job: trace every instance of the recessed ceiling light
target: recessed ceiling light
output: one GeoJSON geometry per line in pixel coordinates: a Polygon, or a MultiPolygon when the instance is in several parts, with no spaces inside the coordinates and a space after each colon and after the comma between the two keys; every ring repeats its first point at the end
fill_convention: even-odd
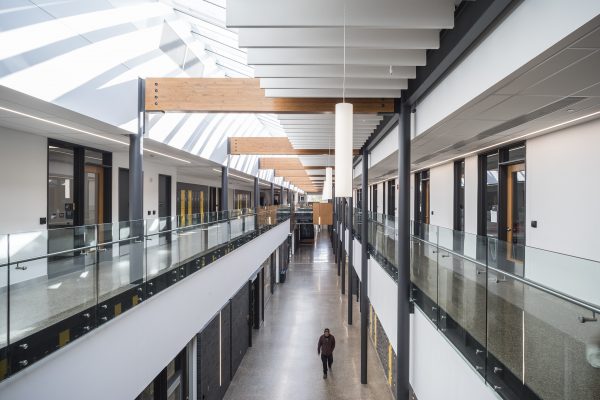
{"type": "Polygon", "coordinates": [[[568,114],[569,113],[572,113],[576,110],[572,109],[567,109],[568,114]]]}

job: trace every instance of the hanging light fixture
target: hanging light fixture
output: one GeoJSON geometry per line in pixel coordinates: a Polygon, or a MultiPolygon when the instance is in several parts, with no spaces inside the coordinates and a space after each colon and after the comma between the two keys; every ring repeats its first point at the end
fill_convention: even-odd
{"type": "Polygon", "coordinates": [[[342,103],[336,104],[335,111],[335,162],[336,174],[335,197],[352,197],[352,159],[353,137],[353,104],[345,102],[346,57],[346,5],[344,1],[343,49],[343,76],[342,103]]]}
{"type": "MultiPolygon", "coordinates": [[[[333,187],[332,176],[332,167],[326,167],[326,174],[324,183],[323,188],[322,201],[327,201],[332,199],[333,194],[332,185],[333,187]]],[[[327,165],[330,165],[330,154],[331,146],[330,141],[331,137],[328,135],[328,146],[327,165]]]]}
{"type": "Polygon", "coordinates": [[[323,188],[323,194],[322,199],[325,201],[332,199],[332,168],[327,166],[326,170],[326,174],[324,183],[323,188]]]}

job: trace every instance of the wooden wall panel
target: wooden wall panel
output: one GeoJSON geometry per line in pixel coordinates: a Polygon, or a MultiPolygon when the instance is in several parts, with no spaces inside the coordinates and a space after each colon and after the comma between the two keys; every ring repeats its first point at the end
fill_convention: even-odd
{"type": "Polygon", "coordinates": [[[333,225],[333,203],[313,203],[313,223],[318,225],[320,216],[320,223],[324,225],[333,225]]]}

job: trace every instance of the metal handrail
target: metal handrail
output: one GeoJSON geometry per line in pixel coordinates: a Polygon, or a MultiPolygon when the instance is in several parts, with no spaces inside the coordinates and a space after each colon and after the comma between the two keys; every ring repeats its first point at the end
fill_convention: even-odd
{"type": "MultiPolygon", "coordinates": [[[[510,277],[510,278],[535,288],[547,294],[561,299],[590,311],[596,314],[600,314],[600,307],[569,295],[522,277],[495,267],[488,265],[459,253],[450,250],[436,243],[431,242],[411,234],[411,238],[415,239],[424,243],[440,248],[449,253],[474,263],[485,268],[488,268],[500,274],[510,277]]],[[[369,220],[369,222],[373,222],[382,225],[379,221],[369,220]]]]}
{"type": "MultiPolygon", "coordinates": [[[[93,245],[89,245],[55,252],[43,255],[21,259],[14,261],[10,260],[4,263],[0,264],[0,268],[39,260],[62,255],[78,251],[82,252],[88,250],[132,240],[151,237],[165,233],[169,233],[181,230],[184,230],[204,225],[214,224],[219,222],[230,221],[238,218],[239,216],[221,220],[206,222],[199,224],[183,227],[179,227],[166,231],[160,231],[152,234],[144,233],[126,238],[116,240],[109,242],[98,243],[93,245]]],[[[240,215],[241,216],[250,216],[261,215],[261,212],[255,213],[240,215]]],[[[108,225],[106,224],[98,224],[98,226],[108,225]]],[[[148,221],[146,220],[134,220],[137,221],[148,221]]],[[[264,215],[266,212],[262,212],[264,215]]]]}

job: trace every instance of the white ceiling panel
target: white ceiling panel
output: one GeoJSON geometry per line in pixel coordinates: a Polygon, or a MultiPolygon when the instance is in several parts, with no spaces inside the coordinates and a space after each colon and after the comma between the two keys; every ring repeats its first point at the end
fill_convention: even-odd
{"type": "MultiPolygon", "coordinates": [[[[344,64],[344,52],[342,48],[250,48],[248,51],[248,63],[253,65],[270,64],[297,64],[301,65],[322,64],[344,64]]],[[[425,50],[416,50],[412,49],[406,50],[372,49],[357,48],[346,49],[345,62],[349,64],[364,65],[397,66],[424,66],[426,62],[426,54],[425,50]]]]}
{"type": "Polygon", "coordinates": [[[227,0],[227,25],[231,27],[260,27],[264,26],[275,27],[333,27],[346,25],[352,27],[377,27],[411,29],[417,29],[421,28],[434,29],[452,28],[454,24],[454,0],[372,0],[368,1],[360,0],[330,0],[326,1],[318,0],[280,0],[276,1],[268,0],[227,0]],[[346,11],[344,16],[344,6],[346,11]]]}
{"type": "Polygon", "coordinates": [[[563,50],[531,69],[519,76],[499,90],[498,93],[511,95],[517,93],[527,87],[532,86],[565,68],[592,53],[594,50],[584,49],[572,49],[568,48],[563,50]]]}
{"type": "MultiPolygon", "coordinates": [[[[296,98],[305,97],[315,97],[342,98],[341,90],[337,89],[265,89],[265,96],[270,97],[283,97],[281,98],[292,97],[296,98]]],[[[400,98],[401,90],[364,89],[349,89],[345,91],[345,97],[350,98],[400,98]]]]}
{"type": "MultiPolygon", "coordinates": [[[[334,121],[335,117],[332,113],[329,114],[280,114],[276,116],[280,121],[293,120],[319,120],[317,121],[329,120],[334,121]]],[[[372,120],[381,121],[383,118],[383,116],[371,114],[354,114],[354,119],[355,121],[359,119],[361,120],[368,121],[372,120]]]]}
{"type": "MultiPolygon", "coordinates": [[[[280,65],[256,65],[254,68],[254,75],[259,78],[268,77],[344,77],[344,69],[343,65],[290,65],[282,64],[280,65]]],[[[416,66],[392,66],[392,68],[388,65],[384,66],[378,65],[356,65],[346,62],[346,78],[403,78],[412,79],[416,77],[416,66]]]]}
{"type": "Polygon", "coordinates": [[[260,87],[267,89],[287,89],[291,88],[306,89],[322,88],[325,89],[341,89],[345,86],[348,89],[394,89],[399,90],[406,89],[408,85],[406,79],[385,79],[363,78],[347,78],[345,79],[341,78],[260,78],[260,87]]]}
{"type": "Polygon", "coordinates": [[[526,90],[524,94],[541,95],[551,95],[566,96],[591,86],[598,82],[600,67],[600,49],[589,56],[551,76],[526,90]]]}
{"type": "MultiPolygon", "coordinates": [[[[324,28],[243,28],[239,30],[239,46],[248,48],[255,47],[342,47],[344,43],[344,32],[342,27],[328,27],[324,28]]],[[[379,29],[347,28],[345,44],[349,48],[353,47],[381,49],[422,49],[439,48],[439,31],[434,29],[379,29]]]]}

